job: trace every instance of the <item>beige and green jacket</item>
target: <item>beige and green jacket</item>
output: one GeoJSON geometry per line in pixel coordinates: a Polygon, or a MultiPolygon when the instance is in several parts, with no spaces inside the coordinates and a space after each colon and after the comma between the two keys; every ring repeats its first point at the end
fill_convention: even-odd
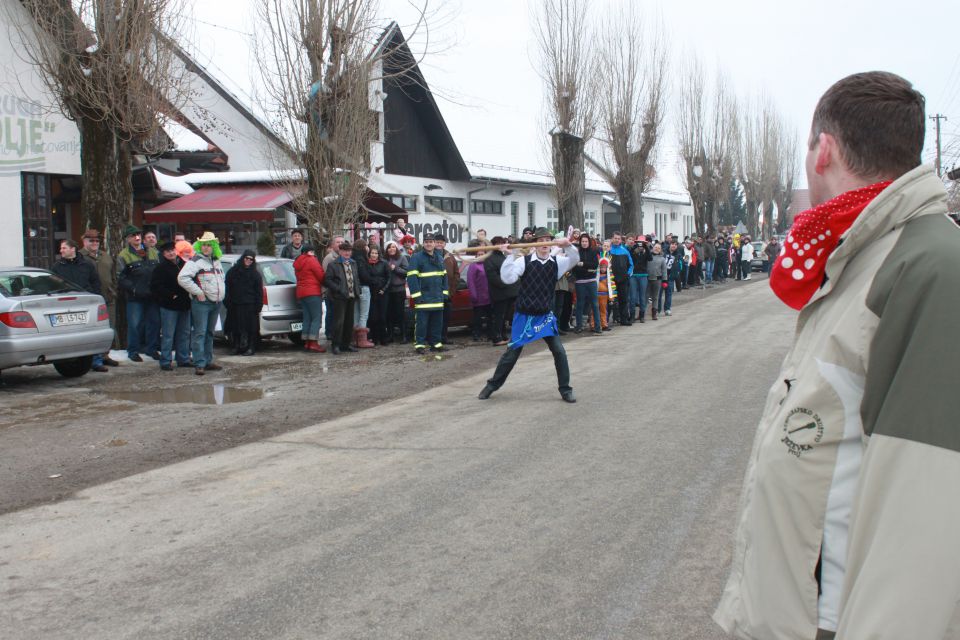
{"type": "Polygon", "coordinates": [[[960,230],[946,215],[945,188],[928,165],[901,176],[865,208],[826,263],[826,282],[798,316],[794,345],[769,393],[748,465],[730,575],[714,618],[729,633],[739,638],[815,640],[818,628],[836,627],[838,640],[960,638],[960,300],[960,230]]]}

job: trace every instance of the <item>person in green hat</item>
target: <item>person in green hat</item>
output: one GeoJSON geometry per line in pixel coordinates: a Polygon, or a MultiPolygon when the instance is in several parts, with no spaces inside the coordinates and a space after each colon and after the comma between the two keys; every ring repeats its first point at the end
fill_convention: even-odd
{"type": "Polygon", "coordinates": [[[157,361],[160,357],[158,346],[144,343],[147,316],[156,305],[150,290],[152,272],[159,262],[159,255],[155,248],[143,247],[141,230],[129,224],[124,231],[126,244],[117,256],[117,276],[119,293],[125,298],[127,326],[127,348],[128,358],[134,362],[142,362],[141,352],[145,353],[157,361]]]}

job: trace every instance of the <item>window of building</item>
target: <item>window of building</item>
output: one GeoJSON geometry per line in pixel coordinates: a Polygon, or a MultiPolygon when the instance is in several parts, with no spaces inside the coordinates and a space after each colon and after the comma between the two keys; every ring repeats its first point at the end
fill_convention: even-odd
{"type": "Polygon", "coordinates": [[[535,213],[536,207],[536,202],[527,202],[527,226],[532,228],[536,228],[536,217],[535,213]]]}
{"type": "Polygon", "coordinates": [[[655,212],[655,231],[657,239],[663,239],[667,232],[667,213],[655,212]]]}
{"type": "Polygon", "coordinates": [[[408,211],[417,211],[417,196],[413,195],[382,194],[382,196],[394,204],[408,211]]]}
{"type": "Polygon", "coordinates": [[[584,227],[583,231],[589,232],[592,236],[596,234],[597,222],[597,211],[584,211],[584,227]]]}
{"type": "Polygon", "coordinates": [[[554,233],[558,232],[559,226],[559,209],[553,208],[547,208],[547,226],[548,230],[554,233]]]}
{"type": "Polygon", "coordinates": [[[449,213],[464,213],[464,200],[460,198],[434,197],[428,196],[424,198],[426,203],[431,209],[449,213]]]}
{"type": "Polygon", "coordinates": [[[471,200],[471,209],[472,213],[480,214],[501,215],[503,214],[503,201],[487,200],[471,200]]]}
{"type": "Polygon", "coordinates": [[[519,202],[513,201],[511,203],[511,232],[514,237],[519,237],[518,229],[519,227],[519,202]]]}

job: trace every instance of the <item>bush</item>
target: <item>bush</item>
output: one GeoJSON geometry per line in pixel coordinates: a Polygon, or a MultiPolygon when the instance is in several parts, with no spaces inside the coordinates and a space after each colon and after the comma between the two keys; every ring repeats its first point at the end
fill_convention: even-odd
{"type": "Polygon", "coordinates": [[[273,234],[269,231],[261,233],[257,240],[257,254],[261,256],[276,257],[277,253],[277,250],[273,234]]]}

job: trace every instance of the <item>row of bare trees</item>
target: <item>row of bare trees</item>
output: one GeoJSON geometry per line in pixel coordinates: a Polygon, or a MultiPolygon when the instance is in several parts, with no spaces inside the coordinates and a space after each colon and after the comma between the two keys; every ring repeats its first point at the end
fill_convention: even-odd
{"type": "Polygon", "coordinates": [[[670,106],[668,90],[675,90],[674,108],[680,169],[693,204],[696,229],[716,234],[721,206],[730,206],[731,183],[738,182],[747,202],[747,226],[753,234],[772,235],[775,210],[779,227],[784,225],[798,168],[797,145],[791,129],[769,100],[740,103],[726,77],[718,72],[710,81],[696,56],[688,56],[671,88],[668,81],[673,60],[665,44],[664,28],[661,22],[644,20],[633,3],[626,3],[599,24],[590,19],[587,0],[541,0],[535,22],[543,78],[546,86],[546,111],[550,129],[550,156],[555,181],[560,227],[583,225],[584,159],[615,189],[621,206],[621,229],[643,233],[643,197],[656,173],[657,151],[665,135],[665,116],[670,106]]]}

